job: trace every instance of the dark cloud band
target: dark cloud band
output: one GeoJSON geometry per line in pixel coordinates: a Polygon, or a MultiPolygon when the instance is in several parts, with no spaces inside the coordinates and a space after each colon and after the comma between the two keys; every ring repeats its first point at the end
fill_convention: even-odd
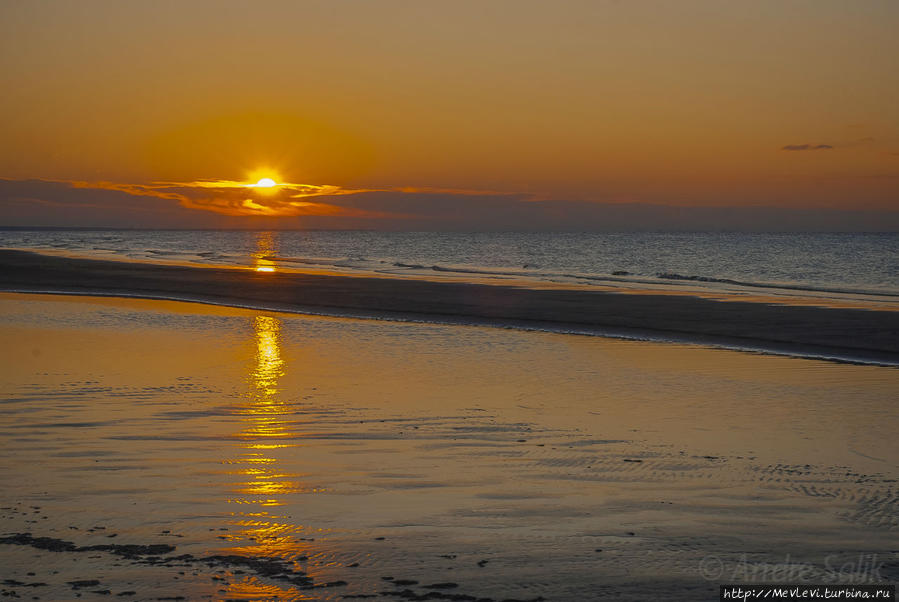
{"type": "Polygon", "coordinates": [[[0,180],[0,225],[11,226],[146,228],[335,229],[498,231],[540,231],[740,230],[745,231],[859,230],[899,231],[899,210],[847,210],[761,206],[678,206],[631,202],[625,203],[536,199],[528,195],[467,191],[458,191],[309,189],[294,186],[278,195],[253,197],[253,203],[265,209],[245,205],[247,192],[235,189],[230,197],[227,186],[177,184],[143,185],[34,180],[0,180]]]}

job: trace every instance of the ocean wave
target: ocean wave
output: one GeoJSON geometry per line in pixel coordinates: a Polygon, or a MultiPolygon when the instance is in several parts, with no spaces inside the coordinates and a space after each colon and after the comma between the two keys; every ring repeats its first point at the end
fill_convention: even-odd
{"type": "Polygon", "coordinates": [[[349,259],[344,260],[333,258],[299,257],[271,255],[268,255],[261,258],[266,260],[281,263],[289,263],[306,265],[327,266],[339,266],[341,261],[349,261],[349,259]]]}
{"type": "Polygon", "coordinates": [[[888,297],[899,297],[897,294],[888,292],[830,287],[819,287],[804,285],[780,283],[750,282],[724,278],[694,275],[683,275],[675,273],[662,272],[655,275],[661,279],[679,281],[728,284],[736,286],[771,289],[780,289],[796,291],[847,294],[859,294],[888,297]]]}
{"type": "Polygon", "coordinates": [[[614,270],[611,275],[594,275],[560,272],[534,271],[526,266],[521,269],[498,269],[476,268],[453,266],[410,264],[399,262],[393,262],[394,266],[412,269],[427,270],[438,272],[478,275],[494,277],[509,277],[548,281],[575,280],[592,282],[617,283],[651,284],[653,281],[624,270],[614,270]]]}
{"type": "Polygon", "coordinates": [[[392,265],[396,267],[406,268],[413,269],[429,269],[429,266],[418,264],[411,264],[400,262],[393,262],[392,265]]]}
{"type": "Polygon", "coordinates": [[[458,273],[497,276],[532,276],[533,274],[527,272],[494,270],[456,267],[447,267],[436,265],[430,267],[431,270],[439,272],[458,273]]]}
{"type": "Polygon", "coordinates": [[[551,275],[536,272],[520,270],[502,270],[482,268],[474,268],[454,266],[430,265],[414,264],[399,262],[393,262],[392,266],[411,269],[428,270],[437,272],[450,273],[469,274],[491,276],[530,277],[547,277],[551,275]]]}
{"type": "MultiPolygon", "coordinates": [[[[686,275],[670,272],[658,272],[654,277],[624,270],[614,270],[607,274],[595,274],[541,271],[525,266],[520,269],[494,269],[483,267],[451,266],[436,264],[427,264],[399,261],[389,261],[391,266],[402,269],[464,275],[491,277],[522,278],[541,281],[577,281],[614,284],[618,283],[659,285],[659,279],[668,281],[673,285],[679,282],[690,283],[723,284],[739,287],[788,290],[802,292],[865,295],[893,298],[899,297],[897,293],[857,288],[816,286],[800,284],[744,281],[735,279],[696,275],[686,275]]],[[[266,257],[274,261],[284,261],[301,264],[366,269],[375,264],[385,264],[385,260],[361,258],[346,259],[287,257],[266,257]]]]}

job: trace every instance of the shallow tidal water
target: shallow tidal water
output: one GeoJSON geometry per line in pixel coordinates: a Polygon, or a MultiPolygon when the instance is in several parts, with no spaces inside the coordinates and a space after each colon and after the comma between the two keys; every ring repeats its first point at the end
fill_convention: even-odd
{"type": "Polygon", "coordinates": [[[898,370],[679,345],[479,327],[328,318],[159,301],[3,294],[0,298],[0,483],[0,576],[5,591],[42,599],[231,599],[336,600],[367,596],[390,599],[578,600],[717,599],[719,582],[885,583],[899,580],[899,465],[898,370]]]}

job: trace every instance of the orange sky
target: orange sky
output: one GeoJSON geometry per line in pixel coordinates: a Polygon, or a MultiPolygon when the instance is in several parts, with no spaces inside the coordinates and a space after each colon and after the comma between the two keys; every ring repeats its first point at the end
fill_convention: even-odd
{"type": "MultiPolygon", "coordinates": [[[[88,183],[69,187],[126,190],[148,204],[160,188],[178,183],[176,206],[158,204],[152,211],[178,225],[188,213],[238,215],[226,186],[185,189],[198,181],[247,183],[264,171],[288,182],[351,193],[409,195],[408,190],[440,191],[439,200],[462,189],[459,211],[469,211],[472,192],[522,203],[550,201],[707,207],[766,207],[792,209],[899,212],[899,3],[892,0],[757,0],[739,3],[716,0],[452,1],[121,2],[0,0],[0,70],[3,80],[0,161],[0,226],[51,219],[58,204],[77,203],[87,224],[101,211],[77,195],[47,197],[35,187],[23,194],[20,180],[88,183]]],[[[364,220],[409,219],[410,212],[377,202],[346,209],[350,194],[266,213],[291,218],[327,213],[364,220]]],[[[295,202],[293,188],[255,203],[295,202]]],[[[261,213],[246,204],[248,220],[261,213]]],[[[436,197],[417,195],[419,206],[436,197]]]]}

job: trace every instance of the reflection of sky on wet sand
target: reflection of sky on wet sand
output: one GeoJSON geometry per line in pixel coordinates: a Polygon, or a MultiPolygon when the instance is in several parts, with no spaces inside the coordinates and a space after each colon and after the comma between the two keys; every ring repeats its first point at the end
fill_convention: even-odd
{"type": "MultiPolygon", "coordinates": [[[[16,453],[0,459],[0,481],[14,483],[0,505],[41,505],[49,520],[15,514],[5,518],[5,530],[107,545],[110,531],[123,543],[177,544],[176,554],[276,557],[294,562],[320,585],[346,580],[348,585],[312,590],[234,570],[168,575],[178,568],[154,567],[134,582],[162,595],[184,594],[191,599],[331,599],[380,592],[384,574],[425,583],[459,582],[459,593],[505,598],[591,599],[596,587],[617,580],[690,579],[702,558],[717,554],[735,571],[743,550],[754,550],[760,563],[781,562],[785,553],[819,563],[833,550],[894,551],[896,520],[896,370],[728,352],[705,348],[474,328],[317,318],[157,301],[20,296],[0,301],[0,335],[23,344],[0,349],[0,388],[5,391],[0,436],[16,453]]],[[[46,552],[62,573],[24,577],[35,565],[32,549],[0,550],[11,578],[49,581],[47,599],[68,599],[72,590],[65,582],[102,570],[123,591],[133,574],[108,570],[109,556],[72,562],[55,552],[46,552]]]]}

